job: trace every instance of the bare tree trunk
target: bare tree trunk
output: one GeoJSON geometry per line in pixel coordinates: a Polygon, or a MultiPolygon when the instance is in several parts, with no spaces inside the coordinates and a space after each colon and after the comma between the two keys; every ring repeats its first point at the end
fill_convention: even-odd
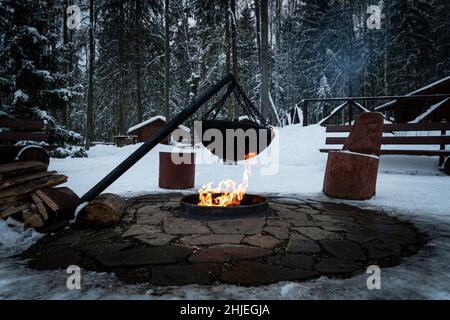
{"type": "MultiPolygon", "coordinates": [[[[226,52],[226,62],[225,66],[227,75],[231,72],[231,52],[230,47],[231,47],[230,43],[231,39],[230,34],[230,25],[229,4],[229,0],[227,0],[225,6],[225,40],[226,46],[225,44],[226,52]]],[[[233,116],[233,110],[232,106],[231,99],[227,99],[227,118],[228,120],[232,120],[233,116]]]]}
{"type": "MultiPolygon", "coordinates": [[[[232,68],[234,77],[238,83],[239,81],[239,69],[237,55],[237,29],[236,22],[237,24],[236,17],[236,5],[235,0],[231,0],[230,4],[232,16],[231,17],[231,41],[232,63],[232,68]]],[[[235,98],[233,104],[233,118],[238,120],[239,116],[239,106],[235,98]]]]}
{"type": "Polygon", "coordinates": [[[268,0],[261,0],[261,6],[260,10],[261,20],[261,63],[260,67],[261,71],[261,112],[265,118],[269,118],[270,113],[269,112],[269,77],[268,62],[269,58],[268,35],[268,0]]]}
{"type": "Polygon", "coordinates": [[[139,33],[142,29],[141,27],[143,15],[141,1],[136,1],[136,5],[134,19],[134,26],[136,29],[133,35],[136,39],[135,40],[137,44],[136,46],[135,63],[134,68],[135,66],[136,88],[136,105],[138,121],[140,124],[143,120],[143,116],[142,95],[142,87],[141,68],[142,62],[141,53],[141,49],[142,41],[139,39],[141,38],[139,33]]]}
{"type": "MultiPolygon", "coordinates": [[[[64,0],[63,17],[63,22],[62,20],[63,28],[63,46],[67,51],[68,39],[67,16],[67,14],[68,0],[64,0]]],[[[68,106],[70,105],[70,101],[64,110],[62,110],[62,121],[63,125],[67,127],[68,123],[68,106]]],[[[69,72],[69,63],[67,60],[64,64],[64,74],[67,76],[69,72]]],[[[64,57],[68,60],[68,56],[64,57]]]]}
{"type": "Polygon", "coordinates": [[[276,3],[276,35],[275,39],[276,41],[276,45],[279,49],[281,42],[281,24],[282,6],[282,0],[277,0],[276,3]]]}
{"type": "MultiPolygon", "coordinates": [[[[292,38],[292,22],[293,21],[289,20],[288,25],[288,45],[287,52],[288,72],[288,82],[287,86],[288,86],[287,92],[288,92],[287,98],[288,106],[291,106],[293,102],[292,89],[292,64],[291,59],[292,52],[291,54],[292,38]]],[[[291,10],[291,4],[289,1],[289,10],[291,10]]]]}
{"type": "Polygon", "coordinates": [[[142,64],[138,63],[135,65],[136,85],[136,101],[137,111],[138,121],[140,124],[143,120],[143,115],[142,98],[142,94],[141,87],[142,89],[141,70],[141,65],[142,64]]]}
{"type": "Polygon", "coordinates": [[[169,39],[170,35],[169,22],[169,0],[165,0],[165,10],[164,14],[165,26],[165,70],[164,93],[164,114],[167,122],[170,118],[170,103],[169,99],[170,89],[170,44],[169,39]]]}
{"type": "Polygon", "coordinates": [[[260,0],[255,0],[255,6],[256,26],[256,34],[257,46],[258,62],[260,66],[261,64],[261,27],[260,4],[260,0]]]}
{"type": "Polygon", "coordinates": [[[116,122],[117,130],[117,134],[121,135],[125,134],[124,103],[124,16],[123,18],[124,12],[123,3],[119,3],[119,10],[118,41],[118,53],[119,75],[120,79],[119,80],[119,96],[117,110],[117,117],[116,122]]]}
{"type": "MultiPolygon", "coordinates": [[[[73,32],[70,30],[68,30],[68,35],[67,33],[68,38],[68,42],[71,43],[68,60],[68,68],[69,68],[68,72],[71,74],[73,70],[74,60],[73,39],[73,32]]],[[[72,130],[71,112],[72,108],[72,103],[68,103],[67,114],[67,128],[68,130],[72,130]]],[[[73,4],[73,0],[69,0],[67,6],[73,4]]],[[[66,25],[67,20],[65,20],[64,24],[66,25]]],[[[72,79],[72,74],[71,76],[70,79],[72,79]]],[[[94,26],[94,31],[95,29],[95,24],[94,26]]]]}
{"type": "Polygon", "coordinates": [[[87,105],[86,120],[87,118],[86,127],[86,131],[85,138],[86,136],[85,145],[86,149],[89,149],[91,141],[93,137],[93,108],[94,86],[93,82],[94,70],[95,49],[94,30],[94,0],[90,0],[89,9],[89,20],[90,18],[89,27],[89,47],[88,70],[88,84],[87,105]]]}
{"type": "Polygon", "coordinates": [[[389,95],[388,71],[388,61],[389,55],[388,57],[389,36],[389,27],[390,21],[389,23],[390,18],[389,11],[389,4],[386,4],[385,11],[385,28],[384,33],[385,31],[384,40],[384,95],[389,95]]]}

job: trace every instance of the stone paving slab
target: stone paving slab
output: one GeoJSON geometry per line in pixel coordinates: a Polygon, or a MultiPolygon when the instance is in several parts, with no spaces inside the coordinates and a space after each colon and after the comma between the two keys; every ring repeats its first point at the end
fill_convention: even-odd
{"type": "Polygon", "coordinates": [[[135,238],[151,246],[162,246],[167,245],[175,239],[178,237],[169,234],[157,232],[156,233],[150,234],[145,234],[136,236],[135,238]]]}
{"type": "Polygon", "coordinates": [[[188,260],[192,263],[219,262],[237,261],[238,260],[258,258],[270,255],[272,253],[268,250],[248,246],[240,245],[226,245],[219,247],[217,246],[199,250],[190,256],[188,260]]]}
{"type": "Polygon", "coordinates": [[[271,235],[280,240],[290,239],[289,238],[290,232],[288,228],[282,227],[266,227],[262,230],[265,232],[271,235]]]}
{"type": "Polygon", "coordinates": [[[354,242],[347,240],[325,239],[320,241],[320,243],[325,249],[327,251],[332,255],[339,258],[348,260],[361,261],[367,259],[364,252],[360,245],[354,242]]]}
{"type": "Polygon", "coordinates": [[[165,233],[176,235],[201,234],[207,234],[211,233],[207,226],[199,221],[191,219],[169,217],[164,219],[164,223],[163,224],[165,233]]]}
{"type": "Polygon", "coordinates": [[[280,281],[293,280],[303,280],[315,277],[318,274],[312,271],[291,269],[279,266],[276,266],[248,261],[239,262],[230,269],[222,273],[221,278],[224,281],[228,283],[248,285],[261,284],[266,284],[280,281]]]}
{"type": "Polygon", "coordinates": [[[272,213],[267,217],[258,216],[252,217],[209,219],[183,217],[178,211],[180,193],[148,195],[127,199],[128,209],[119,224],[110,228],[81,230],[69,228],[57,233],[46,235],[22,254],[29,267],[41,270],[65,269],[69,265],[75,264],[87,270],[113,272],[123,281],[129,283],[150,283],[156,285],[173,285],[230,283],[240,285],[259,285],[282,281],[304,281],[321,276],[336,277],[347,277],[364,272],[368,265],[392,266],[401,263],[403,256],[417,254],[426,242],[427,236],[420,233],[411,223],[403,222],[384,213],[360,208],[346,204],[325,202],[299,197],[284,197],[268,198],[272,213]]]}
{"type": "Polygon", "coordinates": [[[124,233],[122,235],[123,238],[135,236],[144,235],[149,235],[153,234],[158,233],[161,231],[159,227],[151,225],[140,224],[136,224],[127,229],[128,230],[124,233]]]}
{"type": "Polygon", "coordinates": [[[208,222],[209,228],[216,234],[241,234],[248,235],[261,233],[262,229],[266,224],[266,219],[262,217],[256,217],[254,218],[237,218],[217,220],[208,222]]]}
{"type": "Polygon", "coordinates": [[[286,248],[286,252],[295,253],[319,253],[321,249],[320,248],[318,244],[314,241],[304,236],[297,234],[291,234],[290,237],[288,244],[286,248]]]}
{"type": "Polygon", "coordinates": [[[274,248],[282,242],[278,240],[271,236],[258,234],[259,235],[254,235],[246,237],[243,241],[246,244],[266,249],[272,249],[274,248]]]}
{"type": "Polygon", "coordinates": [[[220,274],[220,268],[215,264],[196,264],[194,265],[183,265],[161,266],[156,267],[152,269],[152,276],[150,282],[157,285],[177,285],[200,284],[207,284],[219,278],[220,274]]]}
{"type": "Polygon", "coordinates": [[[162,211],[150,212],[143,212],[139,213],[139,209],[137,215],[136,213],[137,219],[137,224],[152,225],[157,225],[161,224],[164,218],[170,215],[166,212],[162,211]]]}
{"type": "Polygon", "coordinates": [[[333,258],[329,258],[321,261],[315,266],[315,270],[321,273],[325,274],[346,275],[350,275],[354,272],[361,268],[361,265],[356,262],[350,260],[346,260],[333,258]]]}
{"type": "Polygon", "coordinates": [[[310,256],[302,254],[287,254],[272,256],[267,259],[268,263],[274,264],[294,269],[308,270],[312,270],[314,263],[314,259],[310,256]]]}
{"type": "Polygon", "coordinates": [[[159,247],[155,247],[122,251],[111,253],[102,254],[96,257],[101,263],[107,267],[132,266],[168,264],[178,262],[183,260],[189,256],[193,252],[192,248],[181,246],[161,246],[159,247]]]}
{"type": "Polygon", "coordinates": [[[337,233],[324,230],[318,227],[294,227],[290,229],[293,230],[306,237],[312,240],[333,239],[339,239],[343,237],[337,233]]]}
{"type": "Polygon", "coordinates": [[[229,235],[223,234],[210,234],[212,235],[190,236],[186,236],[180,239],[180,243],[195,246],[201,246],[219,244],[240,244],[244,236],[242,235],[237,235],[233,234],[229,235]]]}

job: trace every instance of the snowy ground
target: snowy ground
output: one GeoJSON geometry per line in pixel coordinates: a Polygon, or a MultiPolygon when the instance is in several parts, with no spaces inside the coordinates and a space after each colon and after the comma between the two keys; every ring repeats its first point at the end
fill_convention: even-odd
{"type": "MultiPolygon", "coordinates": [[[[414,223],[420,229],[429,233],[432,239],[418,255],[406,259],[401,265],[391,268],[382,269],[382,290],[367,290],[365,274],[346,280],[323,278],[303,283],[284,282],[261,288],[245,288],[228,285],[210,287],[192,286],[165,288],[141,285],[137,286],[123,285],[113,275],[83,272],[82,291],[69,291],[64,284],[67,278],[65,270],[50,272],[38,272],[25,268],[21,262],[9,257],[35,242],[39,235],[30,231],[23,232],[20,225],[12,227],[0,219],[0,298],[88,299],[107,298],[178,299],[301,299],[339,298],[386,299],[450,299],[450,273],[448,266],[450,259],[450,178],[437,171],[437,158],[397,156],[384,156],[380,163],[376,197],[368,201],[354,202],[359,206],[377,208],[414,223]]],[[[317,150],[323,146],[325,139],[324,129],[317,126],[303,128],[296,125],[280,129],[277,135],[278,139],[264,154],[273,155],[271,164],[274,171],[272,175],[264,175],[267,166],[254,164],[248,192],[267,192],[330,200],[321,194],[326,157],[317,150]]],[[[52,159],[50,169],[67,175],[69,179],[67,185],[81,196],[85,192],[139,146],[138,145],[121,148],[110,146],[96,146],[89,151],[89,159],[52,159]]],[[[129,196],[145,193],[166,191],[158,188],[158,151],[169,147],[158,146],[111,186],[107,191],[129,196]]],[[[240,181],[244,165],[222,165],[203,151],[197,151],[197,157],[207,163],[198,164],[196,171],[196,189],[209,182],[217,182],[228,177],[240,181]]]]}

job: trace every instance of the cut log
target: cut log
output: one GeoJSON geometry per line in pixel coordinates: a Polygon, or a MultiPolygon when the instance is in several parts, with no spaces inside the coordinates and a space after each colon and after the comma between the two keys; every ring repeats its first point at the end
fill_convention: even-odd
{"type": "Polygon", "coordinates": [[[323,186],[323,192],[328,196],[341,199],[360,200],[364,200],[369,199],[375,195],[378,165],[379,161],[377,157],[338,151],[329,152],[323,186]]]}
{"type": "Polygon", "coordinates": [[[3,211],[10,208],[11,207],[23,204],[24,203],[29,202],[29,199],[25,198],[20,200],[15,200],[13,201],[8,203],[0,204],[0,212],[4,212],[3,211]]]}
{"type": "Polygon", "coordinates": [[[126,203],[124,199],[119,196],[114,194],[107,193],[101,195],[81,209],[76,219],[76,225],[81,228],[92,227],[106,227],[114,225],[119,222],[126,209],[126,203]]]}
{"type": "Polygon", "coordinates": [[[60,215],[62,213],[70,215],[69,219],[73,218],[74,208],[78,202],[79,198],[70,188],[66,187],[60,187],[58,188],[48,188],[36,190],[36,194],[56,215],[60,215]]]}
{"type": "Polygon", "coordinates": [[[50,176],[44,177],[31,181],[28,183],[16,186],[10,187],[0,191],[0,198],[4,198],[14,196],[18,196],[30,193],[38,189],[55,186],[59,185],[67,181],[67,176],[58,174],[50,176]]]}
{"type": "Polygon", "coordinates": [[[2,190],[9,187],[22,184],[22,183],[26,182],[40,178],[56,174],[58,172],[54,171],[42,171],[44,172],[39,172],[27,175],[9,179],[2,182],[0,182],[0,190],[2,190]]]}
{"type": "Polygon", "coordinates": [[[45,221],[48,220],[49,216],[49,214],[45,205],[41,198],[35,193],[33,193],[32,192],[31,197],[37,208],[39,212],[45,221]]]}
{"type": "Polygon", "coordinates": [[[45,221],[41,215],[36,211],[31,211],[23,214],[24,226],[26,228],[39,228],[44,226],[45,222],[45,221]]]}
{"type": "Polygon", "coordinates": [[[27,199],[28,197],[28,195],[21,195],[17,196],[13,196],[0,199],[0,205],[9,205],[13,204],[17,202],[24,202],[23,200],[27,199]]]}
{"type": "Polygon", "coordinates": [[[19,212],[28,208],[31,206],[31,203],[27,202],[19,205],[16,205],[12,206],[5,210],[1,212],[0,213],[0,218],[4,219],[19,212]]]}
{"type": "Polygon", "coordinates": [[[16,162],[0,165],[0,181],[25,175],[38,172],[46,171],[48,166],[44,163],[35,161],[29,162],[16,162]]]}
{"type": "Polygon", "coordinates": [[[47,165],[48,167],[50,157],[47,151],[43,148],[39,146],[26,146],[18,152],[17,156],[16,156],[15,160],[20,161],[35,161],[43,163],[47,165]]]}

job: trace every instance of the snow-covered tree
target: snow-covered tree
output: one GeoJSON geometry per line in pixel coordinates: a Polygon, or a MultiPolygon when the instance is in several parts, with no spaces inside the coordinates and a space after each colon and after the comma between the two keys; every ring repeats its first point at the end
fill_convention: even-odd
{"type": "Polygon", "coordinates": [[[59,21],[55,21],[58,11],[61,7],[57,4],[46,2],[39,2],[27,0],[18,0],[10,2],[2,2],[2,11],[6,13],[2,18],[2,23],[7,27],[2,35],[0,78],[2,85],[2,110],[14,118],[43,120],[50,134],[50,143],[59,145],[79,143],[83,140],[81,136],[65,129],[58,124],[62,114],[66,113],[69,105],[76,98],[82,96],[82,85],[72,85],[62,67],[64,59],[65,49],[62,44],[61,33],[58,33],[58,25],[59,21]]]}

